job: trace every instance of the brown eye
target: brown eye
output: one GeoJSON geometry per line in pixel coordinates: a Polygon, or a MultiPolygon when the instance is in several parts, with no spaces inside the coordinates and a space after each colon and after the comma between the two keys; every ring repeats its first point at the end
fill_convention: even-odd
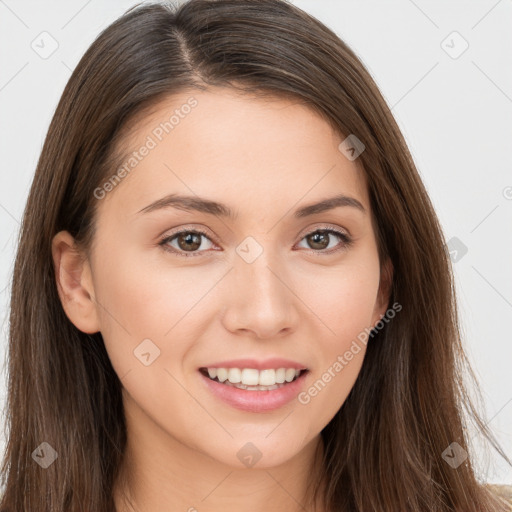
{"type": "MultiPolygon", "coordinates": [[[[164,238],[159,244],[167,251],[180,256],[199,256],[206,250],[199,250],[202,244],[203,239],[207,240],[212,243],[207,234],[196,230],[182,230],[164,238]]],[[[350,247],[352,240],[348,235],[340,231],[333,229],[317,229],[303,237],[309,248],[319,255],[324,254],[326,255],[346,249],[350,247]],[[331,245],[333,234],[341,243],[331,245]]]]}
{"type": "Polygon", "coordinates": [[[201,244],[202,235],[194,232],[185,232],[181,233],[177,236],[177,240],[179,248],[186,251],[191,250],[195,250],[199,248],[201,244]]]}
{"type": "Polygon", "coordinates": [[[201,247],[203,239],[211,241],[207,235],[199,231],[191,230],[184,230],[166,237],[159,243],[166,250],[173,253],[184,256],[193,256],[200,255],[203,251],[197,250],[201,247]],[[175,242],[178,246],[174,245],[175,242]]]}
{"type": "Polygon", "coordinates": [[[344,249],[348,249],[352,242],[352,239],[346,234],[340,231],[333,229],[318,229],[306,235],[302,240],[305,240],[307,244],[307,248],[314,250],[313,252],[320,254],[330,254],[344,249]],[[331,245],[331,241],[333,236],[337,238],[341,243],[331,245]]]}
{"type": "Polygon", "coordinates": [[[313,233],[306,236],[306,237],[310,243],[310,246],[315,249],[325,249],[329,244],[329,234],[325,231],[317,231],[313,233]]]}

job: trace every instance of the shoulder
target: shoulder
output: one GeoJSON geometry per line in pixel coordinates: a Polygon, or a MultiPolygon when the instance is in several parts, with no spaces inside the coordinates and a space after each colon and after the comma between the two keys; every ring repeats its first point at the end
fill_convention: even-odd
{"type": "Polygon", "coordinates": [[[512,510],[512,485],[489,484],[485,484],[485,488],[486,487],[497,496],[501,498],[504,501],[511,506],[509,510],[512,510]]]}

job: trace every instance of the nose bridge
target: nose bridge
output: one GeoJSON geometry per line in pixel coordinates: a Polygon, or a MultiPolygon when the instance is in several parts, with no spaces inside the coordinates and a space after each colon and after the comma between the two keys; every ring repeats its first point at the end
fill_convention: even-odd
{"type": "Polygon", "coordinates": [[[229,306],[225,316],[226,326],[232,330],[240,329],[253,331],[261,337],[275,336],[284,329],[294,328],[298,318],[294,295],[287,285],[288,280],[283,262],[278,261],[276,254],[268,247],[263,246],[264,242],[257,242],[253,237],[248,237],[236,249],[237,255],[234,261],[234,268],[231,276],[232,284],[230,291],[232,295],[229,301],[229,306]]]}
{"type": "Polygon", "coordinates": [[[279,274],[283,272],[284,267],[277,259],[275,254],[268,246],[264,248],[261,243],[258,248],[253,241],[247,241],[236,250],[239,256],[235,264],[235,273],[237,285],[245,296],[264,303],[272,303],[276,306],[283,301],[290,301],[289,292],[283,282],[283,277],[279,278],[279,274]],[[249,253],[243,253],[242,249],[249,247],[249,253]]]}

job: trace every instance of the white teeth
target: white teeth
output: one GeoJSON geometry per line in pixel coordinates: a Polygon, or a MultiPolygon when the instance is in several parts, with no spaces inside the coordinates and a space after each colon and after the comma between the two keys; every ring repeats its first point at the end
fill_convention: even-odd
{"type": "Polygon", "coordinates": [[[208,374],[211,379],[217,378],[220,382],[234,384],[243,389],[251,389],[251,385],[255,389],[259,389],[259,386],[263,386],[263,390],[273,386],[291,382],[300,375],[301,370],[292,368],[265,369],[260,371],[256,369],[246,368],[207,368],[208,374]]]}
{"type": "Polygon", "coordinates": [[[291,382],[295,377],[295,369],[291,368],[287,369],[286,368],[285,377],[286,382],[291,382]]]}
{"type": "Polygon", "coordinates": [[[224,384],[229,386],[251,391],[270,391],[281,387],[285,384],[277,384],[270,386],[260,386],[262,385],[254,386],[248,386],[240,383],[234,384],[228,381],[227,380],[224,384]]]}
{"type": "Polygon", "coordinates": [[[275,384],[276,383],[275,378],[275,370],[273,369],[266,369],[259,372],[259,385],[266,386],[270,386],[275,384]]]}
{"type": "Polygon", "coordinates": [[[228,371],[228,378],[229,382],[234,383],[240,383],[242,380],[242,373],[240,369],[238,368],[230,368],[228,371]]]}
{"type": "Polygon", "coordinates": [[[226,368],[218,368],[217,371],[217,377],[220,382],[223,382],[227,380],[228,378],[228,372],[226,368]]]}
{"type": "Polygon", "coordinates": [[[241,382],[245,385],[250,385],[254,386],[259,384],[259,371],[255,369],[243,369],[241,372],[241,382]]]}

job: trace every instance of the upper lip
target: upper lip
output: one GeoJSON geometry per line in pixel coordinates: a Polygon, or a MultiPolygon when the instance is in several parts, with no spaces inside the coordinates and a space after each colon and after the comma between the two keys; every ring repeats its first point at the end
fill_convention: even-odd
{"type": "Polygon", "coordinates": [[[274,358],[263,360],[259,360],[248,358],[246,359],[242,359],[214,362],[201,367],[202,368],[242,368],[240,369],[248,368],[260,370],[284,368],[292,368],[300,370],[307,369],[307,366],[295,361],[282,358],[274,358]]]}

